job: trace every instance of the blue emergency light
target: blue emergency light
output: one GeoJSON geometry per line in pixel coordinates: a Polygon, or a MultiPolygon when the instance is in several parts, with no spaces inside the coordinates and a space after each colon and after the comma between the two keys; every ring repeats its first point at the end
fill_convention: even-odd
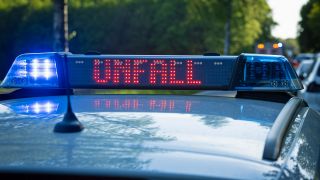
{"type": "Polygon", "coordinates": [[[57,66],[56,62],[55,53],[45,53],[41,54],[24,54],[17,57],[14,62],[7,75],[2,83],[1,87],[7,87],[28,88],[42,88],[48,87],[46,88],[53,87],[58,88],[59,86],[57,66]]]}
{"type": "Polygon", "coordinates": [[[239,56],[200,56],[168,55],[164,56],[160,55],[79,55],[67,53],[40,53],[38,54],[24,54],[17,57],[9,71],[1,86],[8,88],[67,88],[66,83],[72,88],[138,89],[180,89],[209,90],[266,91],[295,91],[304,89],[294,70],[286,58],[282,56],[249,54],[242,54],[239,56]]]}

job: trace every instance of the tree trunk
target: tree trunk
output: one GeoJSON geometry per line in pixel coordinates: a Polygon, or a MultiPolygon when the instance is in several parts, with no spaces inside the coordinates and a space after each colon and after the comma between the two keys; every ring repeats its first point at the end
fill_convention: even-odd
{"type": "Polygon", "coordinates": [[[52,0],[53,2],[54,9],[53,22],[53,50],[59,52],[63,51],[67,52],[69,51],[68,42],[68,0],[52,0]]]}
{"type": "Polygon", "coordinates": [[[230,32],[231,26],[232,10],[232,0],[228,0],[227,5],[227,15],[225,27],[225,37],[224,50],[224,54],[227,55],[230,53],[230,32]]]}

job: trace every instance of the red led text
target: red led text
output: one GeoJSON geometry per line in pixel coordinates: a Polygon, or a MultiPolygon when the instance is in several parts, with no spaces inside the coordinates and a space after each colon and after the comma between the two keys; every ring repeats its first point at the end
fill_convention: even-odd
{"type": "Polygon", "coordinates": [[[175,60],[143,60],[137,59],[115,60],[105,59],[107,60],[102,60],[95,59],[93,62],[93,80],[97,83],[102,84],[111,83],[120,84],[118,83],[131,84],[141,84],[142,76],[146,79],[143,81],[149,84],[172,85],[201,85],[202,81],[200,80],[194,79],[195,74],[194,67],[195,65],[199,65],[201,63],[194,63],[193,60],[180,61],[178,62],[175,60]],[[180,66],[179,71],[177,71],[177,66],[180,66]],[[178,74],[179,74],[180,79],[177,78],[178,74]]]}

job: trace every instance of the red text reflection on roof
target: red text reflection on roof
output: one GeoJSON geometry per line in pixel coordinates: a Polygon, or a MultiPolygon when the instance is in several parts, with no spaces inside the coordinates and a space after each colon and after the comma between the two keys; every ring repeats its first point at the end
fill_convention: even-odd
{"type": "Polygon", "coordinates": [[[122,110],[145,111],[143,110],[150,111],[171,112],[179,111],[183,111],[187,113],[191,111],[192,106],[192,102],[187,100],[188,101],[178,101],[167,99],[151,99],[147,101],[136,99],[95,99],[93,102],[93,107],[97,110],[105,110],[103,111],[110,110],[117,111],[117,110],[121,111],[122,110]],[[176,108],[179,108],[179,110],[177,109],[176,108]],[[177,106],[178,103],[178,107],[177,106]]]}

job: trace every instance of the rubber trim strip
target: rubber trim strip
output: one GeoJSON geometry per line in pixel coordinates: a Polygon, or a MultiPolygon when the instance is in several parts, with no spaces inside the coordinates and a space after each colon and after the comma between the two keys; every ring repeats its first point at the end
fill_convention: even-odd
{"type": "Polygon", "coordinates": [[[293,97],[287,102],[277,117],[274,123],[267,136],[266,142],[265,143],[263,155],[263,159],[275,161],[279,156],[281,148],[282,145],[287,131],[290,124],[296,117],[298,112],[304,107],[308,106],[306,102],[302,99],[297,97],[293,97]]]}

